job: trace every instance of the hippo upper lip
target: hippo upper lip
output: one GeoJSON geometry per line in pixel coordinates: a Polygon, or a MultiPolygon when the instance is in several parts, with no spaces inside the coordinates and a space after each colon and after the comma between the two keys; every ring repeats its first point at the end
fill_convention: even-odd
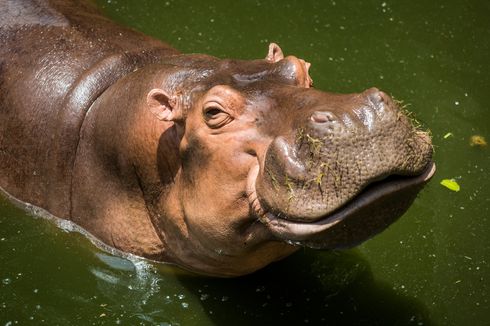
{"type": "Polygon", "coordinates": [[[334,212],[323,217],[313,222],[301,222],[288,220],[269,212],[260,215],[260,219],[270,230],[273,234],[285,240],[295,242],[300,242],[306,240],[325,231],[352,215],[357,211],[388,194],[400,191],[404,189],[412,186],[426,183],[434,174],[436,169],[434,163],[430,162],[425,169],[420,175],[411,177],[389,178],[371,185],[371,186],[345,205],[341,207],[334,212]]]}

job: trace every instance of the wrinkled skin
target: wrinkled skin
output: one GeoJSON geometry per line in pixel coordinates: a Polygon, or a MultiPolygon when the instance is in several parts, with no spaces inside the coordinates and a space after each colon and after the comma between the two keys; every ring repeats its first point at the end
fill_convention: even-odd
{"type": "Polygon", "coordinates": [[[74,222],[110,246],[156,260],[170,262],[200,273],[221,276],[235,276],[252,272],[305,246],[317,248],[345,248],[361,243],[384,229],[404,213],[422,187],[434,173],[431,142],[427,134],[416,129],[388,95],[373,88],[361,93],[344,95],[322,92],[313,88],[308,72],[309,64],[293,56],[285,57],[277,45],[271,44],[266,58],[252,61],[222,60],[207,55],[184,55],[159,41],[114,24],[99,14],[91,4],[56,0],[42,2],[6,0],[0,7],[0,186],[15,198],[43,208],[58,217],[74,222]]]}

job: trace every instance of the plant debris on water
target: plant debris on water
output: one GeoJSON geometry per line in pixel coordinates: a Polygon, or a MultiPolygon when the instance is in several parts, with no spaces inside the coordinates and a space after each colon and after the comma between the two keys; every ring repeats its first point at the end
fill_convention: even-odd
{"type": "Polygon", "coordinates": [[[475,147],[483,147],[487,146],[487,143],[484,137],[479,135],[474,135],[470,137],[470,146],[475,147]]]}
{"type": "Polygon", "coordinates": [[[453,191],[458,192],[460,191],[460,185],[453,179],[444,179],[439,183],[443,186],[453,191]]]}

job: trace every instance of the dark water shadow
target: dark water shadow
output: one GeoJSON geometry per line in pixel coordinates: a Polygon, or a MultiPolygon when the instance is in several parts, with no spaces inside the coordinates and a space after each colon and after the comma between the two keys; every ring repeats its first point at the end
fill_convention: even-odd
{"type": "Polygon", "coordinates": [[[304,250],[280,262],[273,264],[258,272],[248,276],[232,279],[214,279],[183,276],[179,277],[181,284],[200,298],[204,309],[212,321],[217,325],[373,325],[432,325],[428,315],[428,309],[419,301],[395,292],[389,284],[382,283],[374,280],[368,262],[354,251],[346,252],[318,252],[304,250]]]}

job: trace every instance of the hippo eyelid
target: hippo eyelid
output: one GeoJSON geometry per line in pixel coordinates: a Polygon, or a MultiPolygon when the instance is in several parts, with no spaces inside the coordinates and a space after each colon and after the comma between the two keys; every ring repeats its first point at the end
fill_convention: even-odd
{"type": "Polygon", "coordinates": [[[206,104],[203,111],[204,120],[209,127],[213,129],[221,128],[233,120],[232,116],[223,108],[223,106],[216,102],[212,101],[206,104]]]}
{"type": "Polygon", "coordinates": [[[204,105],[203,114],[206,116],[211,116],[216,115],[222,112],[223,113],[229,114],[222,104],[216,101],[209,101],[204,105]]]}

